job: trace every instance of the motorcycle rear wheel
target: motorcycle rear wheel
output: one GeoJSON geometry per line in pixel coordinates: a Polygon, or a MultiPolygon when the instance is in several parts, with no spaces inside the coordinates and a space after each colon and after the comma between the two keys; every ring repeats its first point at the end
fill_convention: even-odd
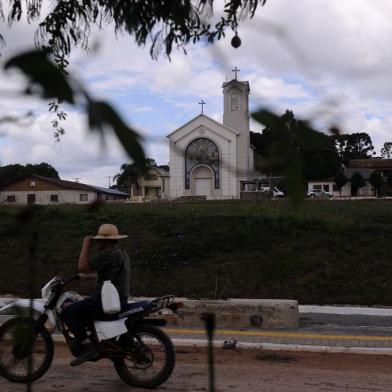
{"type": "Polygon", "coordinates": [[[0,326],[0,375],[12,382],[21,383],[26,383],[34,381],[43,376],[50,366],[52,362],[54,353],[53,341],[49,332],[43,325],[37,325],[35,320],[25,317],[16,317],[6,321],[6,322],[0,326]],[[29,357],[31,353],[31,373],[29,367],[29,357]]]}
{"type": "Polygon", "coordinates": [[[128,334],[122,335],[119,342],[121,346],[127,353],[127,357],[114,360],[115,368],[120,378],[128,384],[135,387],[152,389],[164,383],[170,376],[174,370],[175,362],[175,350],[172,341],[163,331],[156,327],[147,324],[145,325],[135,326],[128,334]]]}

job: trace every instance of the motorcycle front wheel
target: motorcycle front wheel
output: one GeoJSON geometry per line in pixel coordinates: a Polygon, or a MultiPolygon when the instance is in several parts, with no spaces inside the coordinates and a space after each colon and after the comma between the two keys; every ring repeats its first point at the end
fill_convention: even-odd
{"type": "Polygon", "coordinates": [[[133,327],[132,330],[120,337],[119,344],[126,353],[126,357],[114,360],[114,365],[117,372],[121,379],[128,384],[135,387],[152,389],[164,383],[170,376],[174,370],[175,362],[175,350],[172,341],[163,331],[156,327],[147,324],[133,327]]]}
{"type": "Polygon", "coordinates": [[[6,321],[0,327],[0,375],[12,382],[23,383],[31,382],[41,377],[49,368],[52,362],[54,353],[53,345],[53,341],[49,332],[43,325],[37,325],[36,321],[26,317],[16,317],[6,321]]]}

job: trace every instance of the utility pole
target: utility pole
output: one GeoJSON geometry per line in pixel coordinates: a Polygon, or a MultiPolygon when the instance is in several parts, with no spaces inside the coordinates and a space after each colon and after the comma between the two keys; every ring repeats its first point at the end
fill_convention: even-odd
{"type": "Polygon", "coordinates": [[[77,177],[72,179],[76,180],[74,181],[78,183],[81,178],[77,177]]]}
{"type": "Polygon", "coordinates": [[[110,180],[112,176],[107,176],[104,178],[108,178],[108,185],[109,189],[110,187],[111,183],[110,185],[110,180]]]}

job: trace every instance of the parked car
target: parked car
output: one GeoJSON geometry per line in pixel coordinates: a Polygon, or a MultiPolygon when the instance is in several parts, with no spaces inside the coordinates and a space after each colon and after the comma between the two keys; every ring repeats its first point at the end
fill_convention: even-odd
{"type": "Polygon", "coordinates": [[[332,196],[333,195],[329,192],[324,190],[320,190],[312,189],[314,190],[310,190],[307,192],[307,196],[312,198],[316,197],[323,198],[331,198],[332,196]]]}
{"type": "Polygon", "coordinates": [[[273,198],[282,198],[286,195],[284,193],[275,186],[275,187],[272,188],[272,192],[273,198]]]}
{"type": "Polygon", "coordinates": [[[274,198],[282,198],[286,195],[284,193],[275,186],[274,186],[270,188],[269,186],[262,186],[258,189],[263,192],[271,192],[271,196],[274,198]]]}

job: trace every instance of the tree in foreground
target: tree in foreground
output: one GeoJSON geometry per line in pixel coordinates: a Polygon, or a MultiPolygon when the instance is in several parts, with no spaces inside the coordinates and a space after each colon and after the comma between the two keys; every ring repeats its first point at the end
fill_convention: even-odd
{"type": "Polygon", "coordinates": [[[366,185],[366,182],[364,178],[361,173],[357,172],[354,172],[352,175],[351,180],[351,184],[354,196],[357,196],[358,190],[366,185]]]}
{"type": "Polygon", "coordinates": [[[342,187],[347,184],[348,180],[348,179],[345,174],[344,171],[341,170],[337,172],[334,178],[335,183],[339,190],[341,196],[342,187]]]}
{"type": "Polygon", "coordinates": [[[375,196],[379,196],[382,194],[383,180],[383,179],[380,173],[375,171],[373,171],[370,176],[369,179],[370,184],[371,184],[375,191],[375,196]]]}
{"type": "Polygon", "coordinates": [[[57,63],[62,67],[66,67],[69,54],[74,46],[88,48],[90,33],[95,29],[102,29],[109,26],[113,26],[116,34],[123,33],[130,35],[134,38],[138,46],[144,46],[150,42],[150,54],[155,59],[162,49],[169,56],[174,47],[185,49],[186,44],[195,43],[202,39],[206,39],[211,43],[224,37],[226,29],[231,29],[237,38],[232,40],[233,47],[241,43],[237,36],[237,30],[240,20],[246,17],[253,17],[259,5],[264,5],[267,0],[230,0],[219,3],[215,10],[222,16],[218,19],[212,19],[214,12],[214,6],[219,2],[212,0],[158,0],[119,1],[107,0],[53,0],[49,8],[43,7],[43,2],[36,0],[26,0],[23,5],[20,0],[10,0],[8,5],[0,3],[0,19],[7,19],[10,24],[21,21],[25,16],[30,24],[37,23],[37,29],[35,39],[38,46],[53,54],[57,63]]]}

